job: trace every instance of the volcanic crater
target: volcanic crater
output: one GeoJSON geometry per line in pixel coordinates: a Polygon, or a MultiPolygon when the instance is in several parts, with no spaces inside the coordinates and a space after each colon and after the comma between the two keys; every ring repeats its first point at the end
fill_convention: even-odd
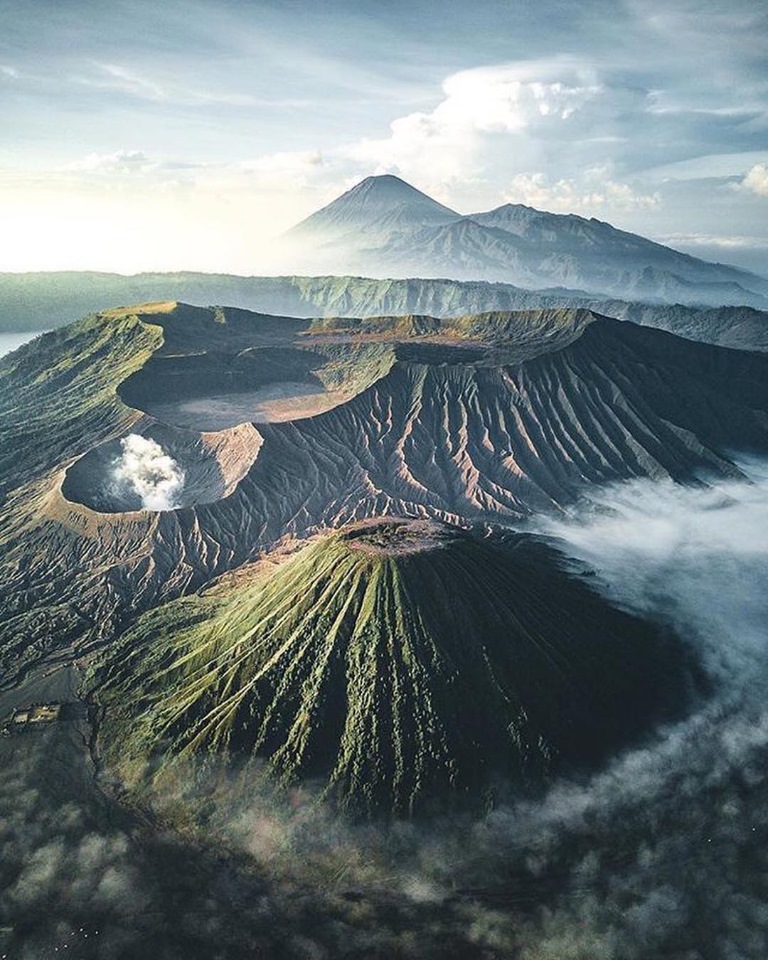
{"type": "Polygon", "coordinates": [[[155,511],[176,509],[214,502],[229,496],[256,460],[263,439],[251,424],[246,423],[215,433],[194,433],[155,421],[142,430],[99,445],[77,460],[66,472],[61,489],[65,499],[100,513],[119,513],[143,510],[155,511]],[[133,441],[144,441],[151,446],[149,461],[144,468],[145,476],[131,476],[125,466],[127,446],[133,441]],[[171,488],[163,492],[161,485],[165,482],[171,488]],[[159,460],[161,473],[155,465],[159,460]]]}
{"type": "Polygon", "coordinates": [[[129,316],[162,332],[162,341],[140,367],[115,385],[116,396],[127,407],[141,414],[140,428],[94,447],[68,469],[61,489],[65,499],[100,513],[171,510],[208,504],[228,496],[254,464],[263,436],[251,425],[306,421],[352,401],[388,375],[395,365],[463,370],[498,367],[503,362],[551,350],[572,341],[594,318],[586,311],[531,312],[514,317],[492,314],[444,320],[429,317],[333,318],[312,321],[259,315],[238,309],[199,308],[172,302],[104,312],[100,317],[109,322],[129,316]],[[165,472],[178,474],[178,483],[159,472],[156,483],[172,487],[172,495],[144,493],[153,478],[151,466],[139,484],[120,480],[122,451],[138,436],[156,445],[155,462],[166,458],[165,472]]]}
{"type": "Polygon", "coordinates": [[[350,397],[348,390],[328,388],[317,373],[327,361],[315,352],[288,348],[249,348],[236,354],[213,353],[153,358],[140,370],[120,386],[119,394],[125,403],[170,424],[189,429],[208,431],[219,431],[245,422],[265,423],[309,417],[338,405],[350,397]]]}
{"type": "Polygon", "coordinates": [[[375,556],[394,557],[434,550],[446,545],[456,535],[451,527],[426,520],[412,520],[393,518],[372,518],[344,528],[340,535],[342,541],[347,544],[350,550],[355,550],[375,556]]]}

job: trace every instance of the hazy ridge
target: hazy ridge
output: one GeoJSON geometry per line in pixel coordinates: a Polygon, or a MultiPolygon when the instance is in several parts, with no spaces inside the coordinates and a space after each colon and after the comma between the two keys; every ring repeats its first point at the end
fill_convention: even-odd
{"type": "Polygon", "coordinates": [[[0,330],[14,331],[37,330],[61,326],[87,314],[111,307],[158,300],[179,300],[200,306],[217,303],[265,313],[301,317],[356,317],[400,315],[456,316],[489,311],[568,308],[579,305],[605,315],[663,329],[689,338],[741,349],[768,350],[768,313],[748,306],[695,307],[678,304],[658,304],[596,298],[581,291],[530,291],[502,283],[417,279],[374,279],[362,277],[244,277],[190,273],[122,275],[97,273],[43,273],[39,274],[0,274],[0,330]]]}

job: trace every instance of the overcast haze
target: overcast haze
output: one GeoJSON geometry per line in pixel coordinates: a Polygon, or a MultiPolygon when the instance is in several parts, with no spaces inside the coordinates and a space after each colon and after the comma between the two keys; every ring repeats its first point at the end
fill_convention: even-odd
{"type": "Polygon", "coordinates": [[[368,174],[394,172],[464,214],[516,201],[549,210],[593,216],[699,255],[768,273],[768,13],[762,0],[623,0],[453,3],[416,2],[191,2],[0,0],[0,204],[5,242],[0,245],[0,269],[193,269],[257,274],[272,270],[269,240],[368,174]]]}

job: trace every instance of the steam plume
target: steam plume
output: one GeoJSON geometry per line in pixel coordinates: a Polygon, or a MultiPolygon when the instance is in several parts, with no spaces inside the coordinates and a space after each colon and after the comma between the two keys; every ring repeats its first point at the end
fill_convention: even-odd
{"type": "Polygon", "coordinates": [[[136,434],[132,434],[121,440],[122,453],[115,463],[113,471],[115,482],[140,498],[143,509],[155,511],[171,510],[179,506],[179,498],[184,482],[184,472],[173,458],[164,452],[162,448],[155,440],[136,434]]]}

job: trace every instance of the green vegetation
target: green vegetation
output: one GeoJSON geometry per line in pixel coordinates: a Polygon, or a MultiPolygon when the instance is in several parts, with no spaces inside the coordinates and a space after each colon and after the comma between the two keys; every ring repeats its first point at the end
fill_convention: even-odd
{"type": "Polygon", "coordinates": [[[108,655],[98,674],[108,756],[131,779],[154,757],[223,754],[232,758],[264,758],[274,778],[285,786],[316,779],[342,806],[359,813],[409,815],[422,812],[437,800],[461,806],[492,802],[496,787],[535,785],[564,764],[593,765],[616,745],[638,736],[663,709],[685,703],[685,656],[677,642],[606,604],[579,580],[562,571],[554,550],[529,536],[484,537],[433,525],[382,521],[325,535],[253,583],[217,591],[217,595],[178,601],[144,616],[108,655]]]}
{"type": "Polygon", "coordinates": [[[163,342],[163,330],[158,326],[141,320],[133,311],[123,311],[102,315],[92,315],[65,328],[46,334],[32,347],[20,350],[0,359],[0,495],[59,464],[63,459],[84,453],[96,443],[127,427],[138,415],[126,408],[117,396],[118,385],[142,367],[163,342]]]}

